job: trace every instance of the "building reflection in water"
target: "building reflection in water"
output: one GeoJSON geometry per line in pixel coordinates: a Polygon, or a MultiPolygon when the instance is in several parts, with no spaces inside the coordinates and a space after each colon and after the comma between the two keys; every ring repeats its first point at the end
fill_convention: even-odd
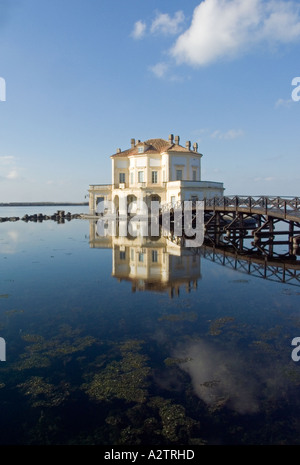
{"type": "Polygon", "coordinates": [[[123,233],[127,231],[127,222],[118,221],[116,235],[112,235],[106,224],[98,221],[90,220],[90,248],[112,248],[112,275],[120,281],[126,280],[132,282],[132,292],[145,291],[168,292],[171,298],[177,295],[184,289],[188,292],[197,288],[197,283],[201,276],[201,258],[194,248],[185,248],[180,237],[175,237],[170,234],[155,236],[148,235],[149,229],[148,221],[140,221],[135,224],[135,230],[132,235],[123,233]]]}
{"type": "Polygon", "coordinates": [[[111,222],[90,220],[90,248],[112,248],[112,275],[120,281],[125,280],[132,282],[132,292],[141,291],[146,291],[168,292],[171,298],[179,294],[182,288],[188,292],[197,288],[197,284],[201,276],[201,257],[240,272],[252,275],[256,277],[292,285],[300,286],[300,262],[295,255],[285,258],[268,257],[257,247],[249,248],[249,244],[240,241],[237,245],[227,243],[220,234],[214,237],[210,236],[204,240],[203,247],[185,247],[185,238],[176,236],[159,228],[159,235],[152,237],[148,221],[137,221],[128,235],[128,225],[126,220],[116,222],[114,233],[112,236],[111,222]]]}

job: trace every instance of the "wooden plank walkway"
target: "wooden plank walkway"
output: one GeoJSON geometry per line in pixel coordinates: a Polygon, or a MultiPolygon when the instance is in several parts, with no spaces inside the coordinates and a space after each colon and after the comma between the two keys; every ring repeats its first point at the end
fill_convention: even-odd
{"type": "Polygon", "coordinates": [[[291,198],[287,197],[263,197],[241,196],[226,196],[218,198],[204,199],[204,208],[205,212],[214,212],[218,211],[223,212],[239,212],[249,214],[267,215],[268,216],[289,221],[300,222],[300,198],[298,197],[291,198]]]}

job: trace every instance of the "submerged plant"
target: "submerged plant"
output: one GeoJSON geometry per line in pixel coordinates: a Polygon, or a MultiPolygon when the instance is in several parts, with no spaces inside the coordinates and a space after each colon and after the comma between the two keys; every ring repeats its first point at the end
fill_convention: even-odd
{"type": "Polygon", "coordinates": [[[61,404],[68,397],[69,393],[68,386],[65,384],[56,386],[45,381],[42,377],[38,376],[34,376],[22,383],[17,386],[23,391],[26,396],[29,396],[33,407],[55,407],[61,404]]]}
{"type": "Polygon", "coordinates": [[[210,327],[209,334],[215,336],[215,335],[219,335],[221,332],[223,327],[229,322],[233,321],[235,319],[232,317],[222,317],[217,319],[210,324],[210,327]]]}
{"type": "Polygon", "coordinates": [[[195,427],[199,426],[199,422],[187,416],[185,408],[179,404],[175,404],[169,399],[165,399],[161,397],[155,397],[151,399],[148,405],[155,409],[158,409],[158,413],[161,420],[162,425],[162,429],[161,433],[168,441],[172,442],[176,442],[183,436],[191,437],[191,430],[195,427]]]}
{"type": "Polygon", "coordinates": [[[25,352],[19,356],[21,361],[16,364],[16,368],[19,370],[27,369],[35,367],[46,367],[50,365],[54,359],[58,359],[77,352],[83,351],[97,341],[91,336],[79,336],[80,330],[74,330],[67,325],[63,325],[57,335],[49,339],[47,339],[40,335],[32,334],[23,334],[22,339],[29,344],[25,348],[25,352]]]}
{"type": "Polygon", "coordinates": [[[95,374],[91,383],[83,386],[84,390],[88,393],[89,396],[99,401],[108,400],[115,398],[122,399],[128,402],[144,402],[147,396],[147,377],[151,369],[146,366],[147,357],[139,352],[141,348],[141,341],[129,340],[120,346],[121,359],[112,361],[100,372],[95,374]]]}

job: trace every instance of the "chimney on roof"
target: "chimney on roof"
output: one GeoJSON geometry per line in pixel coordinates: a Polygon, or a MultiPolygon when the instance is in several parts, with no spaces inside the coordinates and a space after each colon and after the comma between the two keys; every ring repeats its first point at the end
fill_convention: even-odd
{"type": "Polygon", "coordinates": [[[198,143],[195,142],[193,145],[194,151],[197,152],[198,150],[198,143]]]}
{"type": "Polygon", "coordinates": [[[172,144],[173,144],[173,134],[170,134],[169,137],[169,143],[172,144]]]}
{"type": "Polygon", "coordinates": [[[191,148],[191,142],[190,141],[186,141],[186,149],[190,150],[191,148]]]}
{"type": "Polygon", "coordinates": [[[179,140],[180,140],[179,136],[175,136],[175,144],[178,145],[179,145],[179,140]]]}
{"type": "Polygon", "coordinates": [[[138,143],[142,142],[138,139],[137,142],[138,143]]]}
{"type": "Polygon", "coordinates": [[[131,147],[132,149],[135,145],[135,139],[133,138],[131,138],[131,147]]]}
{"type": "Polygon", "coordinates": [[[116,154],[117,153],[121,153],[121,148],[117,148],[116,154]]]}

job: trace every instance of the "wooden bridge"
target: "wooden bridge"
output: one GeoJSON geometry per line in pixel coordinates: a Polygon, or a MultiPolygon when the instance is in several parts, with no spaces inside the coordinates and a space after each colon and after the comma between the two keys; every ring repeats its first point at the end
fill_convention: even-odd
{"type": "Polygon", "coordinates": [[[273,260],[258,255],[244,254],[239,253],[226,246],[221,247],[217,247],[213,244],[208,245],[204,244],[200,249],[199,252],[202,257],[206,259],[214,262],[222,266],[227,267],[239,272],[267,280],[279,282],[291,285],[300,286],[300,262],[284,261],[273,260]]]}
{"type": "MultiPolygon", "coordinates": [[[[209,199],[204,199],[203,202],[205,212],[225,212],[244,213],[248,215],[267,215],[275,218],[292,221],[300,222],[300,197],[281,197],[275,196],[271,197],[261,196],[224,196],[222,197],[216,197],[209,199]]],[[[179,209],[184,209],[184,201],[177,201],[179,202],[163,204],[161,208],[161,212],[179,209]]],[[[193,200],[192,204],[195,208],[195,203],[193,200]]]]}
{"type": "MultiPolygon", "coordinates": [[[[252,240],[251,247],[257,249],[261,254],[273,257],[295,258],[296,255],[300,255],[300,197],[291,197],[265,196],[256,197],[250,196],[226,196],[203,200],[204,214],[204,228],[206,237],[226,236],[226,240],[237,250],[244,250],[246,240],[252,240]]],[[[162,215],[168,211],[175,217],[174,212],[180,208],[184,215],[184,201],[176,204],[164,205],[161,211],[162,215]]],[[[191,207],[194,211],[194,220],[196,216],[196,205],[192,202],[191,207]]]]}
{"type": "Polygon", "coordinates": [[[249,215],[267,215],[275,218],[292,221],[300,222],[300,198],[298,197],[291,198],[287,197],[268,197],[262,196],[258,197],[248,196],[226,196],[222,197],[209,199],[204,199],[204,210],[214,212],[220,211],[221,212],[228,212],[245,213],[249,215]]]}

